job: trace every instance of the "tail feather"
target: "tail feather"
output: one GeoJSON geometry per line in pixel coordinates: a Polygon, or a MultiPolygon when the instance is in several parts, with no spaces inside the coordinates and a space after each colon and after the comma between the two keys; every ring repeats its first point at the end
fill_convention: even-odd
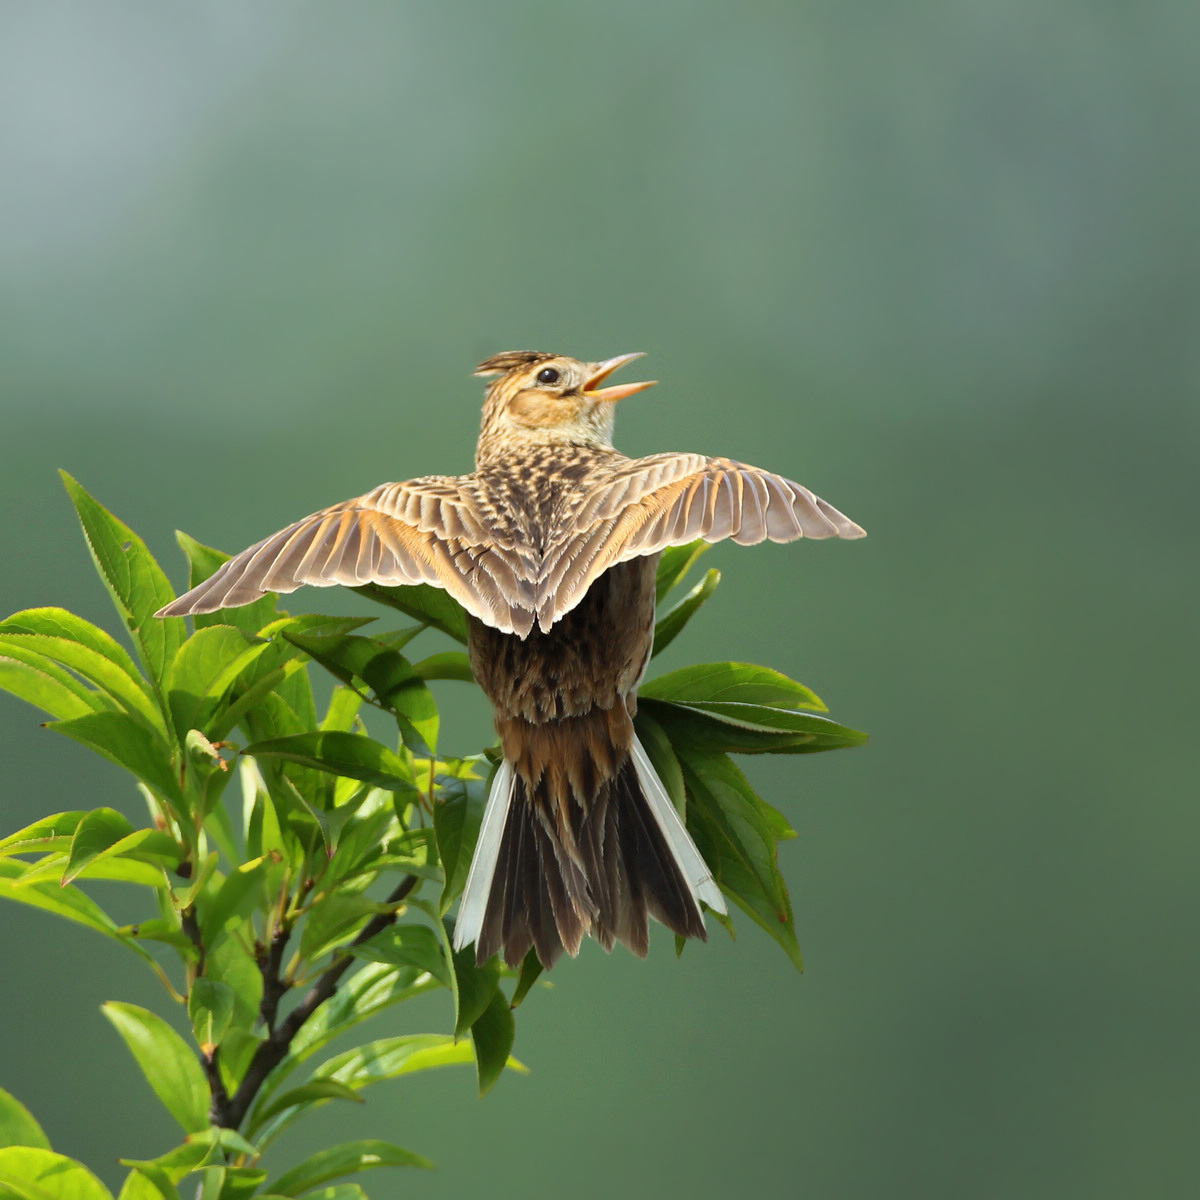
{"type": "Polygon", "coordinates": [[[655,820],[666,839],[676,860],[683,871],[691,894],[698,900],[702,900],[716,912],[725,915],[727,910],[722,894],[669,797],[640,741],[635,736],[631,752],[638,779],[655,820]]]}
{"type": "Polygon", "coordinates": [[[724,900],[639,742],[634,739],[631,756],[598,789],[586,808],[573,800],[566,806],[569,828],[558,830],[552,817],[564,809],[529,794],[525,780],[505,761],[495,776],[461,905],[453,943],[457,950],[475,941],[480,964],[499,951],[511,967],[518,965],[532,945],[544,967],[551,967],[564,951],[575,956],[585,935],[591,934],[609,951],[618,940],[641,958],[648,952],[650,916],[684,937],[706,938],[700,900],[724,914],[724,900]]]}
{"type": "Polygon", "coordinates": [[[503,761],[494,776],[476,846],[461,899],[455,933],[454,948],[458,950],[476,940],[482,928],[487,903],[493,884],[512,797],[513,769],[509,761],[503,761]]]}

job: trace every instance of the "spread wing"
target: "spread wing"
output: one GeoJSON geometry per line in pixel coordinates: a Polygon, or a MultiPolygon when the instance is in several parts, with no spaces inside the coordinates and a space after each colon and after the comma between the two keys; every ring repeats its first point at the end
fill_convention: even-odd
{"type": "Polygon", "coordinates": [[[329,507],[283,529],[228,560],[210,578],[159,611],[159,617],[212,612],[251,603],[268,592],[290,593],[303,585],[428,584],[444,589],[475,617],[503,631],[527,635],[534,620],[538,555],[510,539],[493,538],[483,523],[466,477],[433,476],[381,486],[361,497],[329,507]]]}
{"type": "Polygon", "coordinates": [[[808,489],[781,476],[725,459],[686,454],[666,454],[623,462],[564,494],[551,535],[541,548],[526,542],[488,517],[491,510],[472,477],[433,476],[380,486],[362,497],[329,507],[289,526],[233,557],[207,580],[159,611],[158,616],[181,616],[248,604],[269,592],[289,593],[301,586],[428,584],[445,589],[472,615],[503,632],[526,636],[536,622],[544,632],[574,608],[601,573],[620,562],[700,539],[712,542],[730,538],[741,544],[827,537],[860,538],[866,532],[808,489]]]}
{"type": "Polygon", "coordinates": [[[632,460],[594,485],[569,515],[544,553],[536,595],[537,620],[543,631],[581,602],[589,587],[604,571],[621,562],[701,539],[712,543],[728,538],[744,546],[764,541],[789,542],[803,537],[861,539],[866,531],[804,486],[778,475],[730,460],[685,454],[667,454],[632,460]]]}

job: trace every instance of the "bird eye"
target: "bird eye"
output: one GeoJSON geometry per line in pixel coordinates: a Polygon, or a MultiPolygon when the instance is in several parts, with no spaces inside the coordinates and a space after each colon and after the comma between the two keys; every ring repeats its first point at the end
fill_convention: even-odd
{"type": "Polygon", "coordinates": [[[551,367],[547,367],[538,372],[537,379],[538,382],[544,384],[552,384],[557,383],[560,379],[560,372],[556,369],[551,367]]]}

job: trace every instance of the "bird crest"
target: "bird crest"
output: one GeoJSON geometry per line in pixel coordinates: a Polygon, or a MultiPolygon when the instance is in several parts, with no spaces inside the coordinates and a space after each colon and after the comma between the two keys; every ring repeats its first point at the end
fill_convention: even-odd
{"type": "Polygon", "coordinates": [[[473,372],[473,376],[482,377],[506,373],[514,369],[556,357],[550,353],[530,351],[503,351],[486,359],[477,366],[473,372]]]}

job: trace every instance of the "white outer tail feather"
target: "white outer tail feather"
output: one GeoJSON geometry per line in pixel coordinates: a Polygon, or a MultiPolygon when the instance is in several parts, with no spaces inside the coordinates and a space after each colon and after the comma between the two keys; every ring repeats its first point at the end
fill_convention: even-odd
{"type": "Polygon", "coordinates": [[[488,900],[495,874],[501,843],[513,792],[514,774],[511,762],[503,759],[493,779],[477,843],[462,896],[454,933],[453,948],[457,951],[476,941],[481,931],[488,900]]]}
{"type": "MultiPolygon", "coordinates": [[[[492,783],[477,843],[460,903],[452,947],[458,951],[475,942],[480,934],[498,863],[499,852],[514,789],[515,778],[512,765],[505,759],[498,769],[492,783]]],[[[632,747],[632,760],[651,814],[663,835],[694,899],[724,916],[727,912],[725,901],[709,870],[670,799],[641,743],[635,736],[632,747]]]]}
{"type": "Polygon", "coordinates": [[[652,813],[687,883],[693,898],[704,902],[713,910],[723,915],[727,915],[727,907],[709,869],[696,847],[639,740],[634,736],[632,755],[638,778],[652,813]]]}

